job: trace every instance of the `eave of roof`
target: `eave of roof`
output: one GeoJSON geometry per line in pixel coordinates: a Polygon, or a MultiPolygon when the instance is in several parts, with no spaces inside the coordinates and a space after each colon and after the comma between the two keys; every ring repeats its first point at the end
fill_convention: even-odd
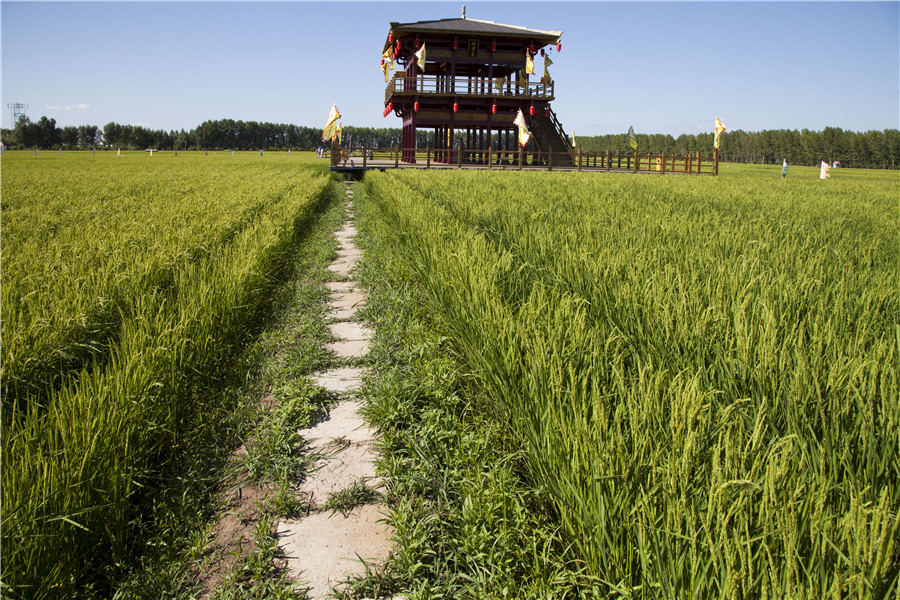
{"type": "MultiPolygon", "coordinates": [[[[476,19],[460,18],[450,18],[437,20],[406,23],[390,22],[390,31],[395,34],[427,32],[435,32],[447,34],[474,34],[491,35],[499,37],[530,37],[545,44],[551,44],[561,37],[563,31],[546,31],[476,19]]],[[[390,43],[386,40],[383,51],[387,49],[390,43]]]]}

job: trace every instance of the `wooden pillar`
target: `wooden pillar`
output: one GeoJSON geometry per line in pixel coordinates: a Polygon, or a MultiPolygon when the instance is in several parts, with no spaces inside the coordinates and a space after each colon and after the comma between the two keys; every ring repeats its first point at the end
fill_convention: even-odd
{"type": "Polygon", "coordinates": [[[701,174],[701,155],[699,149],[696,154],[697,168],[697,174],[701,174]]]}
{"type": "Polygon", "coordinates": [[[488,168],[490,171],[493,167],[492,152],[492,146],[490,145],[489,144],[487,154],[488,164],[488,168]]]}
{"type": "Polygon", "coordinates": [[[639,155],[637,150],[635,150],[635,155],[634,172],[637,173],[639,169],[639,155]]]}
{"type": "Polygon", "coordinates": [[[666,162],[667,158],[664,152],[661,156],[661,173],[665,175],[666,169],[666,162]]]}
{"type": "Polygon", "coordinates": [[[429,146],[427,147],[426,148],[426,168],[430,168],[431,162],[431,147],[429,146]]]}
{"type": "Polygon", "coordinates": [[[458,141],[457,158],[457,168],[461,168],[462,164],[463,146],[463,140],[458,141]]]}
{"type": "Polygon", "coordinates": [[[363,168],[365,168],[367,164],[368,151],[366,146],[362,146],[363,158],[363,168]]]}
{"type": "Polygon", "coordinates": [[[715,147],[714,152],[714,153],[713,175],[716,176],[718,175],[719,149],[715,147]]]}

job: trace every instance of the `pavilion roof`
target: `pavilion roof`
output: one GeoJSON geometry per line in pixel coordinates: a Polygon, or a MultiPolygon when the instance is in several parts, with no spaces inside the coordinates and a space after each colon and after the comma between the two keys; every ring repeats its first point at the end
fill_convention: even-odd
{"type": "MultiPolygon", "coordinates": [[[[436,20],[405,23],[390,22],[390,31],[396,35],[415,33],[436,32],[447,34],[479,35],[512,38],[527,38],[539,42],[543,45],[555,43],[562,35],[563,31],[546,31],[511,25],[501,24],[490,21],[466,18],[450,18],[436,20]]],[[[385,41],[384,51],[388,48],[389,42],[385,41]]]]}

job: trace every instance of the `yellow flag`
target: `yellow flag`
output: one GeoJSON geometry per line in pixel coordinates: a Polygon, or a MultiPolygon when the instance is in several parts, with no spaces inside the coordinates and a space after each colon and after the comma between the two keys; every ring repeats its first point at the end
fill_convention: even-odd
{"type": "Polygon", "coordinates": [[[381,69],[384,73],[385,82],[386,84],[389,80],[389,64],[386,62],[381,65],[381,69]]]}
{"type": "Polygon", "coordinates": [[[341,116],[335,104],[333,106],[329,114],[328,120],[323,130],[322,139],[324,141],[332,140],[336,134],[336,122],[341,116]]]}
{"type": "Polygon", "coordinates": [[[392,48],[388,48],[383,54],[383,58],[386,65],[387,63],[392,71],[394,69],[393,50],[392,48]]]}
{"type": "Polygon", "coordinates": [[[715,131],[714,148],[717,149],[719,148],[719,140],[720,134],[726,130],[725,126],[724,126],[719,118],[716,118],[715,125],[715,131]]]}
{"type": "Polygon", "coordinates": [[[545,54],[544,59],[544,77],[548,79],[550,78],[548,67],[553,64],[552,60],[550,58],[549,54],[545,54]]]}
{"type": "Polygon", "coordinates": [[[336,131],[336,135],[338,143],[339,144],[341,143],[342,135],[342,124],[337,124],[336,131]]]}
{"type": "Polygon", "coordinates": [[[426,48],[424,42],[421,48],[415,54],[417,60],[417,64],[420,69],[424,72],[425,68],[426,58],[426,48]]]}
{"type": "Polygon", "coordinates": [[[523,113],[521,109],[518,109],[514,123],[518,128],[518,142],[520,146],[526,146],[530,138],[530,133],[528,130],[526,121],[523,113]]]}
{"type": "Polygon", "coordinates": [[[534,63],[530,54],[526,49],[526,73],[530,74],[534,74],[534,63]]]}
{"type": "Polygon", "coordinates": [[[637,150],[638,142],[634,131],[631,125],[628,132],[629,138],[629,142],[632,150],[637,150]]]}
{"type": "Polygon", "coordinates": [[[575,133],[573,129],[572,131],[572,144],[573,148],[575,148],[577,144],[576,143],[575,133]]]}

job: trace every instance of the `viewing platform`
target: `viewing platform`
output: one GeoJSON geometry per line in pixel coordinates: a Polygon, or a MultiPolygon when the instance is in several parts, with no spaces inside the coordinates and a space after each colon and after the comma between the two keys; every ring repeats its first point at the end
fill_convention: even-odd
{"type": "Polygon", "coordinates": [[[520,82],[510,79],[501,80],[484,77],[470,76],[466,77],[422,74],[414,76],[408,76],[397,73],[388,84],[385,91],[385,103],[397,103],[400,97],[406,98],[418,96],[437,97],[463,97],[485,99],[510,99],[554,101],[554,81],[539,81],[520,82]]]}

